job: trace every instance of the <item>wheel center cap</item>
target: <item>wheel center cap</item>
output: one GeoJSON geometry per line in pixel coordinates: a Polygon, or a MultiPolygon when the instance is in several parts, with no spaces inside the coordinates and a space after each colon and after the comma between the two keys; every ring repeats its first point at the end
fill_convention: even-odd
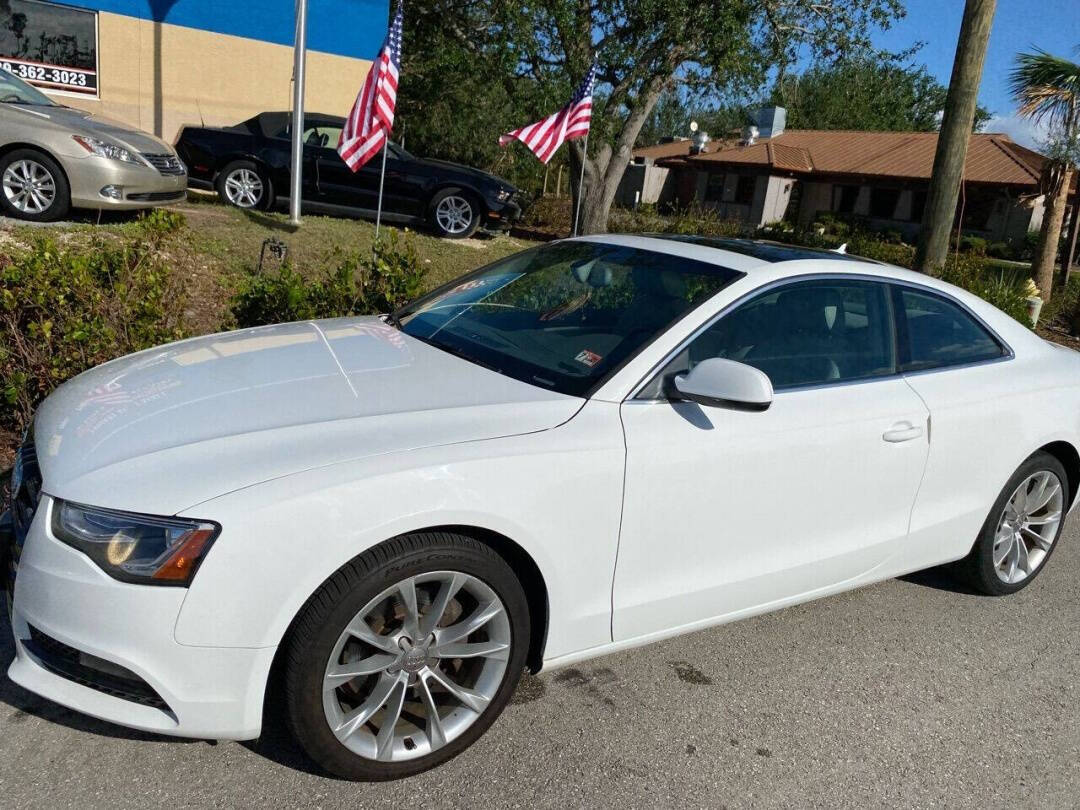
{"type": "Polygon", "coordinates": [[[411,674],[418,672],[426,666],[427,660],[427,652],[425,648],[421,647],[413,647],[404,654],[401,660],[401,668],[405,671],[411,674]]]}

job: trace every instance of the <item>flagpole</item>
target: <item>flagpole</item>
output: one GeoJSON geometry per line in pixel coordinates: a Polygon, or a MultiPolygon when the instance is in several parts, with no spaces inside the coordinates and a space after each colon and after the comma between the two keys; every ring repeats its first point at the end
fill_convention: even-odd
{"type": "Polygon", "coordinates": [[[377,206],[377,213],[374,239],[378,241],[380,226],[386,165],[387,153],[389,150],[389,136],[383,146],[382,164],[380,178],[377,206]]]}
{"type": "Polygon", "coordinates": [[[590,127],[586,132],[584,140],[578,191],[578,197],[574,219],[573,236],[578,236],[578,225],[583,198],[585,166],[587,158],[587,150],[590,127]]]}
{"type": "Polygon", "coordinates": [[[299,227],[301,220],[301,212],[304,112],[306,76],[307,0],[296,0],[296,24],[295,39],[292,138],[291,153],[290,208],[290,223],[299,227]]]}

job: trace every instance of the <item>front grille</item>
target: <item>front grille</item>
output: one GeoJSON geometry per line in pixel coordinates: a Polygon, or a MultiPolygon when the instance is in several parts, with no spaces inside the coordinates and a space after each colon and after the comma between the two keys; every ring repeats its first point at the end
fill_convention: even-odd
{"type": "Polygon", "coordinates": [[[157,202],[176,201],[184,199],[187,193],[183,191],[170,191],[168,192],[154,192],[132,193],[127,195],[127,199],[133,201],[157,202]]]}
{"type": "Polygon", "coordinates": [[[51,637],[34,627],[29,625],[30,639],[22,642],[25,649],[47,670],[58,676],[114,697],[169,712],[169,706],[152,687],[130,670],[113,663],[82,652],[51,637]]]}
{"type": "Polygon", "coordinates": [[[163,175],[168,176],[176,176],[186,174],[186,170],[183,164],[176,155],[169,153],[162,154],[142,153],[142,157],[146,160],[163,175]]]}

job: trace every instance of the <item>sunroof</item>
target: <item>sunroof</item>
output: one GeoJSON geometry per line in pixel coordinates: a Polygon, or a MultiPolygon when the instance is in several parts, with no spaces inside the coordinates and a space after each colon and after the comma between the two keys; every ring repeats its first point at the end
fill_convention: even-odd
{"type": "Polygon", "coordinates": [[[828,250],[809,248],[762,240],[673,234],[647,234],[652,238],[658,238],[689,243],[720,249],[753,257],[768,262],[777,262],[804,259],[823,259],[841,261],[871,261],[862,258],[828,250]]]}

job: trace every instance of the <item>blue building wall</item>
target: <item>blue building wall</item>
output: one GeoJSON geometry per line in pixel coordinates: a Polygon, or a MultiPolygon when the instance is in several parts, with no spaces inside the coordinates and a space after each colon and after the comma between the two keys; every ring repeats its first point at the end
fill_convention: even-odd
{"type": "MultiPolygon", "coordinates": [[[[293,0],[61,0],[67,5],[123,15],[291,46],[294,42],[295,12],[293,0]]],[[[385,38],[389,14],[389,0],[308,0],[308,48],[348,57],[373,59],[385,38]]]]}

